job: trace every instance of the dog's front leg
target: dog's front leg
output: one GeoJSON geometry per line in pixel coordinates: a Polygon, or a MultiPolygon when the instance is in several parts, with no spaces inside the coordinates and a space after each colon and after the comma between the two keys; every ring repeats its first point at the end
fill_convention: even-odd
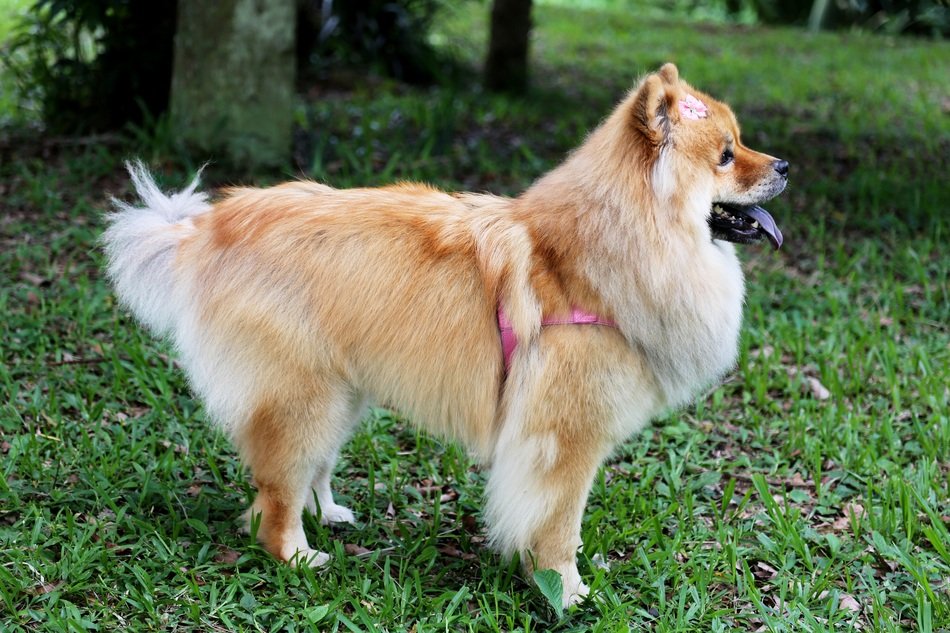
{"type": "Polygon", "coordinates": [[[495,449],[487,489],[486,515],[493,544],[505,555],[520,553],[527,569],[553,569],[560,573],[563,586],[563,602],[565,606],[581,601],[588,594],[588,588],[581,580],[576,563],[576,552],[581,545],[580,528],[586,500],[597,469],[612,446],[607,424],[610,408],[590,381],[591,367],[578,366],[575,359],[586,358],[576,353],[562,354],[551,348],[548,354],[539,354],[521,366],[527,371],[519,375],[517,368],[510,378],[505,404],[505,418],[495,449]]]}
{"type": "Polygon", "coordinates": [[[496,452],[487,488],[488,500],[487,506],[492,540],[505,556],[519,552],[529,574],[535,569],[553,569],[561,575],[563,590],[562,600],[565,607],[581,601],[588,594],[588,587],[582,582],[576,563],[576,553],[581,545],[580,528],[587,497],[595,474],[604,452],[597,439],[574,433],[561,434],[552,431],[541,435],[529,435],[516,438],[496,452]]]}

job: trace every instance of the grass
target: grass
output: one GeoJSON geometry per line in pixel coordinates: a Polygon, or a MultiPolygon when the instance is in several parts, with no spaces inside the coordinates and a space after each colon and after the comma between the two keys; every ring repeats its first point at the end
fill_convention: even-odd
{"type": "MultiPolygon", "coordinates": [[[[306,519],[311,545],[336,555],[326,571],[294,570],[278,564],[236,531],[236,520],[254,492],[227,442],[208,426],[165,345],[155,342],[118,309],[101,276],[97,240],[108,195],[128,196],[120,159],[138,153],[162,165],[165,184],[177,187],[189,176],[164,129],[111,146],[62,147],[40,139],[0,147],[0,314],[0,548],[0,628],[36,630],[619,631],[950,630],[950,260],[947,256],[950,52],[946,44],[854,34],[805,35],[799,31],[695,23],[541,4],[536,16],[534,93],[522,101],[487,95],[471,87],[413,89],[374,79],[300,103],[297,170],[342,187],[418,178],[446,187],[514,193],[559,160],[643,72],[671,58],[692,83],[734,104],[749,145],[788,159],[793,165],[791,189],[770,207],[787,237],[781,252],[744,248],[748,296],[738,367],[723,384],[619,448],[596,479],[583,525],[582,571],[593,587],[593,600],[559,617],[516,567],[487,551],[480,514],[483,477],[460,449],[418,434],[398,415],[377,409],[346,449],[335,484],[339,497],[359,514],[359,526],[332,530],[306,519]]],[[[440,40],[474,64],[484,42],[484,8],[472,5],[442,20],[440,40]]],[[[219,170],[211,179],[222,183],[234,177],[219,170]]]]}

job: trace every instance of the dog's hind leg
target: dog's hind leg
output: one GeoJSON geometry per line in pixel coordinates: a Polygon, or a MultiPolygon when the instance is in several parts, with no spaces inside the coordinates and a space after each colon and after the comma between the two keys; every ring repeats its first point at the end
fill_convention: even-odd
{"type": "Polygon", "coordinates": [[[245,461],[251,471],[258,493],[249,511],[250,519],[259,515],[258,539],[269,552],[279,559],[295,564],[322,565],[329,559],[328,555],[310,548],[303,529],[302,512],[308,499],[312,494],[310,485],[318,465],[330,462],[347,436],[352,398],[344,387],[334,388],[324,382],[320,395],[309,398],[305,403],[276,398],[263,401],[238,432],[235,439],[245,461]]]}
{"type": "Polygon", "coordinates": [[[336,452],[327,459],[322,460],[318,463],[310,485],[310,494],[306,500],[305,507],[312,515],[319,516],[321,524],[326,525],[340,523],[352,523],[356,520],[353,513],[349,508],[335,503],[330,483],[333,469],[338,456],[336,452]]]}
{"type": "MultiPolygon", "coordinates": [[[[356,520],[353,512],[347,507],[335,503],[331,487],[331,476],[339,455],[339,446],[338,446],[317,463],[311,484],[311,490],[305,505],[307,511],[320,517],[320,522],[324,525],[340,523],[352,523],[356,520]]],[[[346,430],[346,434],[340,436],[340,443],[345,442],[353,428],[359,423],[366,411],[366,402],[361,399],[354,399],[355,405],[352,409],[349,418],[349,426],[346,430]]]]}

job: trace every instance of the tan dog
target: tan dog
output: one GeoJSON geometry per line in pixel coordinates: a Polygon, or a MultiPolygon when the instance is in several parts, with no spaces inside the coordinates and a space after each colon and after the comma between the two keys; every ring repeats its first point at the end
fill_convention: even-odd
{"type": "Polygon", "coordinates": [[[311,182],[291,182],[267,189],[234,188],[212,204],[192,186],[166,198],[140,164],[129,169],[145,206],[119,205],[104,238],[111,276],[120,299],[143,323],[174,340],[193,388],[239,449],[259,491],[250,511],[261,514],[258,537],[278,559],[320,565],[329,557],[309,547],[301,521],[302,509],[320,510],[324,522],[353,521],[353,513],[334,503],[329,481],[338,453],[370,401],[388,403],[429,431],[464,444],[490,469],[485,517],[495,547],[562,574],[565,606],[587,595],[575,562],[586,498],[597,469],[611,450],[660,412],[688,401],[733,366],[741,317],[744,279],[731,243],[768,238],[777,246],[782,238],[767,212],[753,205],[779,194],[786,185],[787,163],[744,147],[730,108],[680,81],[676,67],[669,63],[643,81],[565,162],[516,199],[472,194],[449,194],[424,185],[402,184],[375,189],[338,190],[311,182]],[[506,371],[499,335],[499,305],[519,342],[506,371]],[[542,325],[542,320],[569,315],[573,307],[597,316],[604,325],[542,325]]]}

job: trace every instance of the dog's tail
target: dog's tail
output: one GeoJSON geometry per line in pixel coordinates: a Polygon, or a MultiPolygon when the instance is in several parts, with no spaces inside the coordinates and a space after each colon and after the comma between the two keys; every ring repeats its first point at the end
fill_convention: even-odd
{"type": "Polygon", "coordinates": [[[141,205],[132,205],[113,199],[116,211],[106,217],[109,226],[101,238],[108,260],[107,271],[120,301],[141,321],[157,333],[171,334],[180,312],[175,296],[180,296],[175,270],[175,258],[181,239],[195,231],[191,217],[211,209],[206,193],[195,192],[199,182],[200,171],[184,190],[170,195],[161,192],[145,166],[138,160],[126,164],[135,189],[141,201],[141,205]]]}

